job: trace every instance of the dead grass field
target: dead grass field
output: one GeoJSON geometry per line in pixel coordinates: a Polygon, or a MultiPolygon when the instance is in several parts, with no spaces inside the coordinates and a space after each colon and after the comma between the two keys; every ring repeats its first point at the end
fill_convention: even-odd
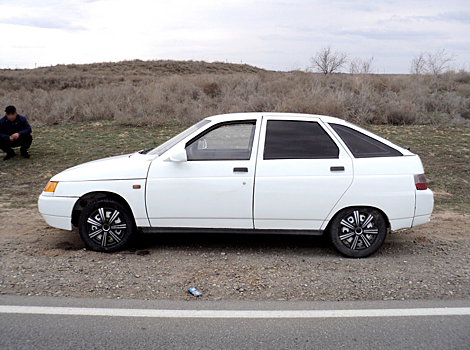
{"type": "Polygon", "coordinates": [[[448,72],[440,76],[424,75],[363,75],[337,74],[326,76],[322,74],[298,71],[286,72],[267,71],[246,65],[184,61],[136,61],[79,65],[63,65],[26,70],[0,70],[0,105],[14,104],[35,125],[62,125],[73,122],[112,120],[124,125],[153,126],[188,126],[206,116],[223,113],[258,111],[295,112],[331,115],[362,124],[389,125],[422,125],[455,126],[470,125],[470,72],[448,72]]]}

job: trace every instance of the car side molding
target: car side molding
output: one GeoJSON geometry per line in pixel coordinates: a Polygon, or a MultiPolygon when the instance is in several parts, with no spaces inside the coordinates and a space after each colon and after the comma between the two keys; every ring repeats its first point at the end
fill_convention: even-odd
{"type": "Polygon", "coordinates": [[[324,230],[300,230],[278,229],[250,229],[216,228],[199,228],[177,227],[138,227],[144,234],[161,233],[191,233],[198,234],[205,233],[203,234],[219,233],[221,232],[229,234],[266,234],[305,235],[320,236],[324,234],[324,230]]]}

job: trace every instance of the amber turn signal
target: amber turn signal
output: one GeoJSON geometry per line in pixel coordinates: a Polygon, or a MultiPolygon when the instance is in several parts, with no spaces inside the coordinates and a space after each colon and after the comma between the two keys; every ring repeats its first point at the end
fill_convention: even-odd
{"type": "Polygon", "coordinates": [[[51,192],[51,193],[55,192],[56,188],[58,184],[58,182],[53,181],[49,181],[44,190],[44,192],[51,192]]]}

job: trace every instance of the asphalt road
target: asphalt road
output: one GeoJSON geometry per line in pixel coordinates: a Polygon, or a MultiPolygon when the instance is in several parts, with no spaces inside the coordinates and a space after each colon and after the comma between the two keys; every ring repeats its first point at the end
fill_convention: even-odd
{"type": "Polygon", "coordinates": [[[470,349],[470,300],[428,301],[329,302],[209,302],[195,299],[190,301],[92,299],[4,296],[0,297],[0,349],[230,349],[396,349],[470,349]]]}

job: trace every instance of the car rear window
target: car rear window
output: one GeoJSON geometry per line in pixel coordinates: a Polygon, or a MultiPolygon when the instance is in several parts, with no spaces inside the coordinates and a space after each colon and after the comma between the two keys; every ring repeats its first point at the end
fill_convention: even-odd
{"type": "Polygon", "coordinates": [[[335,143],[320,125],[316,122],[268,120],[267,124],[266,137],[264,153],[264,159],[268,160],[277,159],[325,159],[338,158],[339,154],[339,149],[335,143]]]}
{"type": "Polygon", "coordinates": [[[329,124],[341,138],[351,151],[355,158],[385,157],[403,156],[403,154],[397,150],[381,142],[358,131],[343,125],[335,124],[329,124]]]}

